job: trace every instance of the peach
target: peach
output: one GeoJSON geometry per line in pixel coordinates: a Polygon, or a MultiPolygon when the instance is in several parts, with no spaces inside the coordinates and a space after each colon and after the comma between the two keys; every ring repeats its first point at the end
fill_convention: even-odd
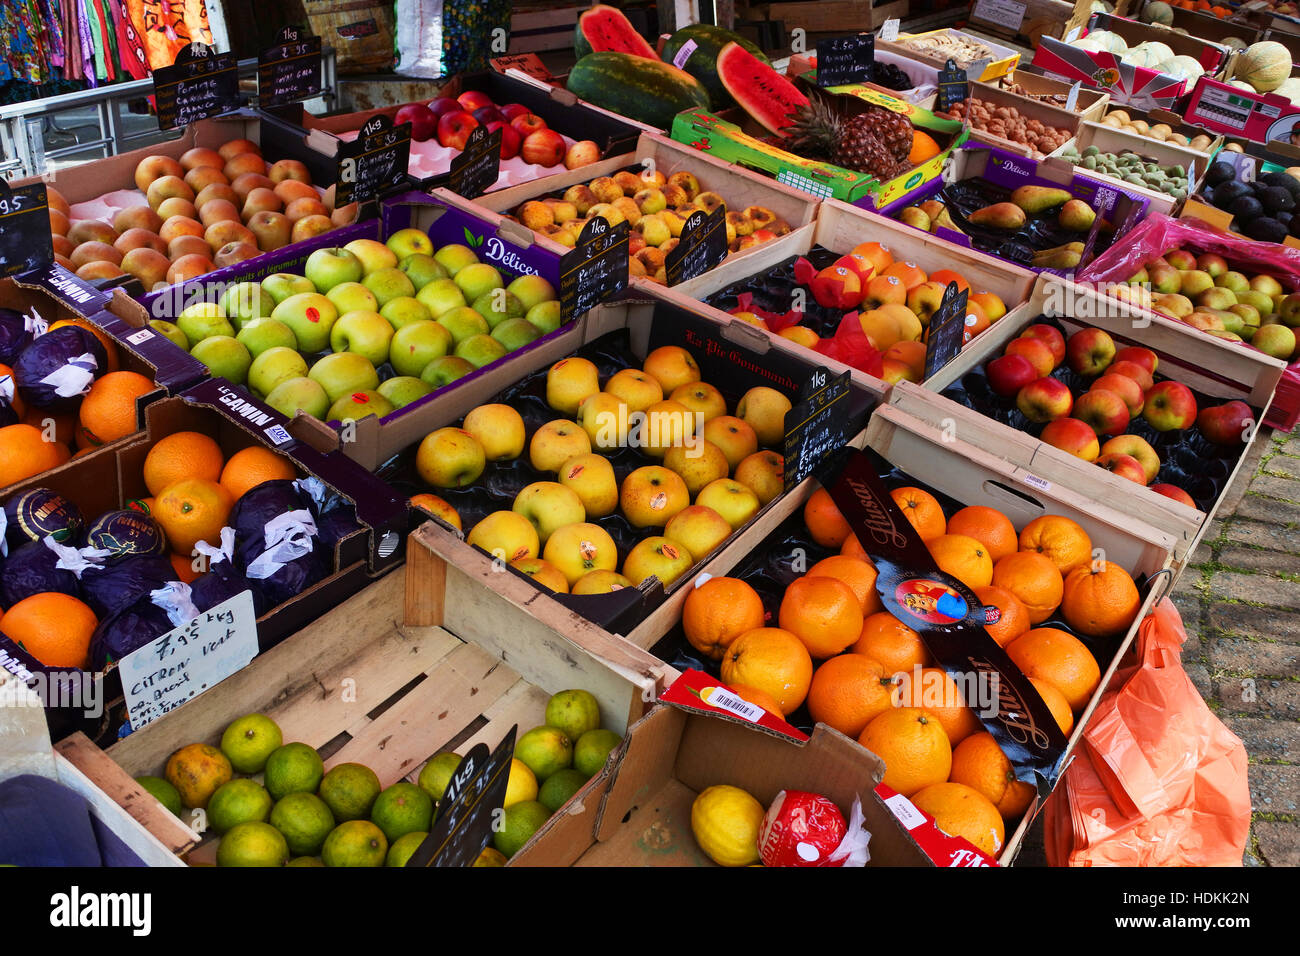
{"type": "Polygon", "coordinates": [[[177,237],[186,235],[200,237],[204,234],[204,226],[194,219],[182,216],[172,216],[165,221],[158,231],[159,237],[169,244],[177,237]]]}
{"type": "Polygon", "coordinates": [[[55,236],[65,237],[70,227],[70,222],[67,216],[57,209],[49,208],[48,215],[50,224],[51,234],[55,236]]]}
{"type": "Polygon", "coordinates": [[[273,191],[285,205],[296,199],[304,198],[319,199],[318,193],[312,186],[297,180],[287,179],[276,184],[273,191]]]}
{"type": "Polygon", "coordinates": [[[224,199],[211,199],[199,209],[200,220],[206,228],[219,222],[226,221],[240,222],[240,217],[238,209],[234,204],[224,199]]]}
{"type": "Polygon", "coordinates": [[[51,186],[47,185],[46,188],[48,205],[50,209],[56,209],[70,219],[71,217],[70,206],[66,199],[58,190],[51,186]]]}
{"type": "Polygon", "coordinates": [[[269,189],[258,187],[250,192],[245,200],[240,216],[246,221],[252,217],[255,213],[263,211],[279,212],[282,208],[281,200],[269,189]]]}
{"type": "Polygon", "coordinates": [[[144,158],[137,165],[134,175],[134,181],[137,188],[142,192],[147,192],[151,184],[157,180],[166,177],[182,178],[185,171],[184,167],[177,161],[169,157],[157,155],[152,155],[144,158]]]}
{"type": "Polygon", "coordinates": [[[105,222],[87,219],[73,222],[68,231],[67,236],[74,244],[79,245],[85,242],[96,241],[112,245],[118,237],[118,232],[105,222]]]}
{"type": "Polygon", "coordinates": [[[63,268],[69,271],[74,271],[71,261],[68,258],[58,254],[55,254],[54,261],[63,268]]]}
{"type": "Polygon", "coordinates": [[[219,268],[254,258],[262,253],[257,246],[244,242],[232,242],[218,250],[215,257],[215,265],[219,268]]]}
{"type": "Polygon", "coordinates": [[[260,157],[261,153],[260,148],[257,144],[247,139],[237,139],[229,141],[218,148],[217,152],[223,164],[244,153],[251,153],[260,157]]]}
{"type": "Polygon", "coordinates": [[[219,171],[224,164],[224,161],[216,150],[202,147],[195,147],[185,152],[180,158],[180,165],[188,172],[198,168],[214,168],[219,171]]]}
{"type": "Polygon", "coordinates": [[[192,202],[179,197],[174,197],[166,200],[158,206],[156,212],[164,222],[170,218],[178,216],[193,219],[198,219],[197,206],[192,202]]]}
{"type": "Polygon", "coordinates": [[[200,166],[186,173],[184,181],[197,193],[207,186],[215,183],[228,185],[229,181],[220,168],[208,166],[200,166]]]}
{"type": "Polygon", "coordinates": [[[306,166],[298,160],[284,159],[278,161],[271,166],[267,174],[272,181],[277,184],[288,180],[297,181],[307,184],[311,184],[311,176],[306,166]]]}
{"type": "Polygon", "coordinates": [[[164,255],[168,244],[157,234],[148,230],[140,228],[131,228],[122,233],[114,244],[115,248],[124,255],[134,249],[145,247],[151,248],[164,255]]]}
{"type": "Polygon", "coordinates": [[[123,271],[129,273],[139,279],[146,291],[152,291],[161,283],[165,284],[167,273],[171,265],[166,256],[154,249],[146,246],[130,250],[123,258],[121,264],[123,271]]]}
{"type": "Polygon", "coordinates": [[[204,238],[213,253],[232,242],[245,242],[256,245],[256,236],[236,219],[212,223],[205,232],[204,238]]]}
{"type": "Polygon", "coordinates": [[[294,222],[291,235],[291,242],[299,242],[331,231],[334,227],[330,219],[323,215],[309,215],[294,222]]]}
{"type": "Polygon", "coordinates": [[[222,170],[228,180],[233,181],[242,175],[249,173],[260,175],[265,175],[267,166],[261,156],[253,153],[243,153],[228,160],[222,170]]]}
{"type": "Polygon", "coordinates": [[[103,261],[116,265],[120,264],[124,253],[113,245],[96,241],[79,244],[68,256],[75,268],[97,261],[103,261]]]}
{"type": "Polygon", "coordinates": [[[293,223],[305,217],[318,215],[327,217],[329,213],[324,204],[317,199],[308,199],[304,198],[291,201],[283,212],[293,223]]]}
{"type": "Polygon", "coordinates": [[[265,176],[257,173],[245,173],[232,180],[231,187],[240,198],[241,202],[246,200],[247,196],[255,189],[262,188],[273,190],[274,183],[265,176]]]}
{"type": "Polygon", "coordinates": [[[178,176],[165,176],[153,181],[145,192],[149,205],[156,210],[161,203],[167,199],[177,197],[193,202],[195,198],[195,192],[178,176]]]}
{"type": "Polygon", "coordinates": [[[64,235],[56,234],[52,236],[53,252],[70,258],[76,247],[74,243],[64,235]]]}
{"type": "Polygon", "coordinates": [[[150,207],[142,205],[122,209],[114,216],[113,227],[121,234],[135,228],[142,229],[155,233],[159,231],[164,220],[150,207]]]}
{"type": "Polygon", "coordinates": [[[195,208],[201,210],[206,203],[214,199],[222,199],[236,206],[242,202],[241,198],[230,185],[222,184],[211,184],[200,191],[193,200],[195,208]]]}
{"type": "Polygon", "coordinates": [[[78,268],[75,274],[80,278],[90,281],[116,278],[127,274],[117,265],[105,261],[87,262],[78,268]]]}
{"type": "Polygon", "coordinates": [[[196,254],[207,257],[213,255],[210,247],[201,235],[178,235],[169,242],[168,249],[168,256],[173,261],[183,256],[196,254]]]}
{"type": "Polygon", "coordinates": [[[214,263],[206,257],[201,255],[186,255],[174,260],[167,272],[166,281],[170,284],[174,284],[206,274],[215,268],[214,263]]]}

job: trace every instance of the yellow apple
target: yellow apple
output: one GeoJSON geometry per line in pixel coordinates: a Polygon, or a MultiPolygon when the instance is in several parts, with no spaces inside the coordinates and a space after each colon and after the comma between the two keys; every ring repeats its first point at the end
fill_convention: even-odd
{"type": "Polygon", "coordinates": [[[681,446],[698,447],[703,440],[699,435],[699,424],[694,413],[683,405],[670,399],[665,399],[654,403],[644,410],[642,431],[638,437],[635,425],[629,433],[629,444],[640,449],[650,457],[663,458],[671,448],[681,446]]]}
{"type": "Polygon", "coordinates": [[[417,472],[427,484],[441,488],[463,487],[473,483],[481,474],[485,465],[485,455],[483,447],[473,435],[461,428],[445,427],[432,432],[424,438],[419,447],[416,458],[417,472]]]}
{"type": "Polygon", "coordinates": [[[510,563],[527,558],[536,558],[539,553],[539,541],[537,531],[527,518],[512,511],[501,510],[490,513],[473,526],[466,539],[469,544],[480,547],[497,559],[510,563]]]}
{"type": "Polygon", "coordinates": [[[690,569],[694,562],[692,555],[685,546],[666,537],[652,536],[637,543],[624,560],[623,573],[635,586],[651,576],[656,576],[665,588],[690,569]]]}
{"type": "Polygon", "coordinates": [[[440,497],[429,493],[419,493],[410,498],[408,504],[414,508],[419,508],[441,519],[458,530],[462,529],[462,524],[459,514],[454,507],[440,497]]]}
{"type": "Polygon", "coordinates": [[[609,570],[594,570],[589,572],[573,584],[570,593],[577,595],[584,595],[609,593],[627,587],[633,587],[632,582],[623,575],[615,571],[609,570]]]}
{"type": "Polygon", "coordinates": [[[512,505],[512,510],[528,519],[537,531],[540,544],[544,546],[551,534],[564,525],[583,522],[587,519],[585,508],[577,493],[557,482],[543,481],[529,484],[517,494],[512,505]]]}
{"type": "Polygon", "coordinates": [[[383,243],[376,240],[366,239],[358,239],[346,244],[343,248],[352,253],[361,262],[364,274],[369,275],[382,269],[389,268],[396,268],[398,264],[398,256],[383,243]]]}
{"type": "Polygon", "coordinates": [[[611,450],[627,446],[629,419],[629,409],[621,398],[606,392],[598,392],[584,398],[578,408],[577,421],[586,432],[593,448],[611,450]]]}
{"type": "Polygon", "coordinates": [[[592,452],[571,458],[563,464],[558,473],[558,483],[574,491],[582,502],[588,518],[599,518],[613,513],[618,506],[619,488],[612,464],[603,456],[592,452]]]}
{"type": "Polygon", "coordinates": [[[536,470],[544,472],[555,472],[568,460],[576,456],[591,453],[591,445],[586,432],[574,422],[562,418],[543,424],[534,434],[529,445],[530,462],[536,470]]]}
{"type": "Polygon", "coordinates": [[[522,454],[526,438],[525,423],[517,410],[505,404],[488,404],[476,407],[466,415],[462,427],[478,440],[488,461],[514,460],[522,454]]]}
{"type": "Polygon", "coordinates": [[[594,363],[586,359],[578,357],[568,357],[553,364],[547,374],[546,399],[549,406],[565,415],[574,416],[582,400],[587,397],[600,391],[598,371],[594,363]]]}
{"type": "Polygon", "coordinates": [[[544,559],[559,569],[571,587],[586,574],[594,570],[616,571],[618,563],[617,547],[611,536],[598,525],[586,522],[567,525],[555,531],[548,540],[543,555],[544,559]]]}
{"type": "Polygon", "coordinates": [[[684,545],[692,555],[701,560],[731,536],[732,528],[728,521],[712,508],[705,505],[695,504],[681,511],[669,521],[664,530],[667,537],[684,545]]]}
{"type": "Polygon", "coordinates": [[[725,399],[717,388],[710,384],[700,381],[683,384],[671,392],[671,399],[702,415],[704,422],[727,413],[727,407],[725,399]]]}
{"type": "Polygon", "coordinates": [[[700,439],[690,447],[682,445],[671,448],[664,457],[663,465],[682,477],[692,498],[711,482],[719,478],[726,478],[730,473],[730,468],[726,458],[721,449],[707,440],[700,439]]]}
{"type": "Polygon", "coordinates": [[[748,423],[735,416],[719,416],[705,423],[703,431],[704,438],[718,446],[727,458],[729,468],[734,471],[741,461],[758,450],[758,439],[754,428],[748,423]]]}
{"type": "Polygon", "coordinates": [[[620,491],[620,506],[624,515],[634,527],[663,527],[672,517],[690,504],[690,494],[683,479],[673,471],[661,466],[644,466],[635,470],[624,479],[620,491]]]}
{"type": "Polygon", "coordinates": [[[775,451],[762,450],[744,458],[735,470],[734,479],[750,488],[756,495],[761,505],[766,505],[784,491],[783,468],[783,456],[775,451]]]}
{"type": "Polygon", "coordinates": [[[701,375],[698,365],[690,352],[679,346],[662,346],[649,353],[643,364],[643,370],[658,381],[664,394],[670,394],[681,386],[701,379],[701,375]]]}
{"type": "Polygon", "coordinates": [[[551,563],[541,558],[526,558],[511,563],[511,567],[527,575],[541,586],[551,591],[559,593],[569,593],[569,584],[563,573],[551,563]]]}
{"type": "Polygon", "coordinates": [[[769,446],[782,444],[785,437],[785,415],[792,407],[791,401],[782,393],[772,388],[764,386],[753,387],[743,395],[736,407],[736,416],[751,426],[756,434],[760,444],[769,446]]]}
{"type": "Polygon", "coordinates": [[[760,507],[757,495],[748,487],[733,479],[724,478],[713,481],[699,493],[696,499],[696,504],[712,508],[726,519],[734,531],[750,520],[760,507]]]}
{"type": "Polygon", "coordinates": [[[663,399],[663,390],[656,379],[643,371],[634,369],[623,369],[611,376],[605,384],[604,391],[621,399],[627,404],[630,412],[643,411],[653,404],[663,399]]]}

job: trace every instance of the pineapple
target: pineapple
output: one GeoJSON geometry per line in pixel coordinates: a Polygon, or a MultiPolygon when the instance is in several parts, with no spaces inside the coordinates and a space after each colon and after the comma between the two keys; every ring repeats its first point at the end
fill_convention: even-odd
{"type": "Polygon", "coordinates": [[[870,118],[869,127],[878,139],[884,143],[895,160],[901,163],[906,161],[911,151],[914,134],[912,125],[903,114],[888,109],[874,104],[869,104],[865,112],[859,115],[858,119],[870,118]]]}
{"type": "Polygon", "coordinates": [[[824,158],[840,166],[869,174],[881,180],[892,178],[899,170],[899,163],[889,147],[877,134],[877,121],[867,113],[842,120],[822,101],[814,100],[796,114],[794,122],[786,131],[789,137],[786,146],[811,158],[824,158]]]}

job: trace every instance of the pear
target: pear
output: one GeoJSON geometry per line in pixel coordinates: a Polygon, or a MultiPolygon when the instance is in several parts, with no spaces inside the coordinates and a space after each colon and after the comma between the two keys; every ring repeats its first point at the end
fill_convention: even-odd
{"type": "Polygon", "coordinates": [[[1010,198],[1011,202],[1027,213],[1034,214],[1059,206],[1073,198],[1071,193],[1064,189],[1031,185],[1020,187],[1013,191],[1010,198]]]}
{"type": "Polygon", "coordinates": [[[1070,199],[1062,206],[1058,217],[1060,225],[1066,229],[1078,232],[1084,232],[1090,229],[1096,217],[1096,213],[1086,202],[1076,199],[1070,199]]]}
{"type": "Polygon", "coordinates": [[[968,218],[971,223],[979,225],[985,225],[1001,229],[1018,229],[1024,226],[1026,222],[1025,210],[1015,203],[1003,202],[987,206],[973,212],[968,218]]]}

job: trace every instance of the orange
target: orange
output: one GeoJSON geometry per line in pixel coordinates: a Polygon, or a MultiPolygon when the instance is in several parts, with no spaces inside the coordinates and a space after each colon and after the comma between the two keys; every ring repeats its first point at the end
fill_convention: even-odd
{"type": "Polygon", "coordinates": [[[967,705],[961,690],[953,679],[943,668],[928,667],[910,672],[900,681],[895,705],[921,708],[932,714],[939,722],[948,738],[951,745],[955,746],[967,737],[981,730],[982,726],[974,711],[967,705]]]}
{"type": "Polygon", "coordinates": [[[964,320],[963,344],[968,342],[991,325],[991,321],[982,307],[978,303],[967,300],[967,314],[964,320]]]}
{"type": "Polygon", "coordinates": [[[107,373],[117,372],[119,365],[117,347],[115,339],[107,332],[85,319],[75,317],[66,319],[57,320],[49,325],[48,332],[64,326],[76,326],[84,329],[96,337],[104,348],[107,357],[106,368],[107,373]]]}
{"type": "Polygon", "coordinates": [[[1000,647],[1005,646],[1028,631],[1031,627],[1028,609],[1018,597],[1006,588],[991,585],[975,589],[976,595],[983,605],[998,608],[1001,613],[1001,618],[997,623],[985,625],[985,629],[1000,647]]]}
{"type": "Polygon", "coordinates": [[[1063,592],[1063,582],[1061,574],[1055,563],[1046,555],[1031,551],[1021,551],[1003,558],[995,563],[992,584],[1010,591],[1022,602],[1028,611],[1031,624],[1038,624],[1048,619],[1060,604],[1063,592]]]}
{"type": "Polygon", "coordinates": [[[34,407],[28,407],[22,422],[45,432],[49,423],[53,422],[55,440],[65,445],[70,446],[75,443],[76,435],[79,430],[79,422],[76,412],[53,413],[46,409],[34,407]]]}
{"type": "Polygon", "coordinates": [[[806,698],[813,674],[813,664],[806,647],[794,634],[779,628],[755,628],[736,637],[727,648],[720,666],[720,675],[727,686],[743,685],[755,688],[772,696],[777,702],[783,714],[795,711],[806,698]]]}
{"type": "Polygon", "coordinates": [[[195,570],[193,557],[170,553],[169,559],[177,576],[177,580],[190,585],[201,576],[201,572],[195,570]]]}
{"type": "Polygon", "coordinates": [[[877,574],[874,564],[867,559],[837,555],[833,555],[818,562],[806,572],[808,577],[830,577],[840,580],[851,588],[858,598],[864,616],[884,610],[875,587],[877,574]]]}
{"type": "Polygon", "coordinates": [[[1074,725],[1074,716],[1063,693],[1053,685],[1043,679],[1030,677],[1030,682],[1037,690],[1058,724],[1063,733],[1068,737],[1074,725]]]}
{"type": "Polygon", "coordinates": [[[60,448],[67,449],[58,442],[47,442],[39,429],[27,424],[15,424],[0,428],[0,489],[54,468],[62,462],[60,448]]]}
{"type": "Polygon", "coordinates": [[[859,638],[849,649],[853,653],[863,655],[878,661],[885,669],[887,674],[910,673],[916,668],[922,667],[929,661],[929,655],[919,634],[887,611],[883,611],[868,616],[863,623],[859,638]]]}
{"type": "Polygon", "coordinates": [[[814,540],[823,547],[834,548],[840,547],[845,539],[851,533],[849,525],[825,488],[818,488],[811,495],[805,505],[803,515],[805,524],[814,540]]]}
{"type": "Polygon", "coordinates": [[[923,375],[926,350],[925,344],[919,341],[903,340],[892,344],[884,353],[884,358],[902,362],[919,375],[923,375]]]}
{"type": "Polygon", "coordinates": [[[939,282],[945,287],[954,282],[958,285],[959,291],[965,291],[969,292],[970,287],[967,281],[959,274],[952,270],[946,269],[940,269],[930,274],[929,281],[939,282]]]}
{"type": "Polygon", "coordinates": [[[907,162],[912,166],[921,164],[931,159],[939,154],[940,148],[937,142],[925,132],[919,129],[915,129],[907,162]]]}
{"type": "Polygon", "coordinates": [[[896,260],[884,270],[883,275],[896,277],[903,283],[909,293],[926,281],[926,273],[913,262],[900,260],[896,260]]]}
{"type": "Polygon", "coordinates": [[[8,365],[0,364],[0,395],[6,395],[12,391],[13,395],[9,402],[11,407],[20,420],[24,419],[26,412],[26,407],[17,392],[16,383],[12,369],[8,365]]]}
{"type": "Polygon", "coordinates": [[[988,799],[972,788],[959,783],[944,782],[927,788],[910,798],[914,806],[933,817],[936,826],[945,833],[963,838],[989,856],[996,857],[1005,842],[1005,830],[1001,814],[988,799]]]}
{"type": "Polygon", "coordinates": [[[957,511],[948,519],[946,530],[948,534],[966,535],[984,544],[992,561],[996,562],[1001,558],[1018,550],[1018,540],[1013,524],[1002,512],[988,506],[968,506],[957,511]]]}
{"type": "Polygon", "coordinates": [[[894,707],[872,719],[859,737],[859,743],[883,760],[886,767],[882,782],[904,796],[909,797],[928,786],[946,781],[951,769],[952,749],[947,736],[938,720],[928,710],[912,707],[894,707]]]}
{"type": "Polygon", "coordinates": [[[106,374],[94,382],[80,405],[78,443],[84,438],[87,445],[96,446],[115,441],[133,433],[138,429],[136,399],[155,390],[155,385],[145,376],[129,371],[118,371],[106,374]]]}
{"type": "Polygon", "coordinates": [[[780,718],[785,720],[785,715],[781,709],[780,704],[771,694],[751,686],[740,684],[731,686],[731,690],[748,702],[758,706],[780,718]]]}
{"type": "Polygon", "coordinates": [[[888,267],[893,264],[894,260],[893,256],[889,249],[881,244],[873,241],[859,244],[852,250],[851,255],[865,258],[873,264],[874,275],[883,274],[888,267]]]}
{"type": "Polygon", "coordinates": [[[1005,648],[1015,664],[1030,678],[1040,678],[1057,688],[1065,697],[1072,711],[1077,713],[1086,705],[1101,680],[1098,663],[1085,645],[1071,634],[1057,628],[1035,628],[1005,648]]]}
{"type": "Polygon", "coordinates": [[[219,446],[212,438],[197,432],[180,431],[161,439],[148,452],[142,470],[145,483],[151,495],[157,497],[164,489],[178,481],[189,478],[218,482],[222,474],[224,459],[219,446]]]}
{"type": "Polygon", "coordinates": [[[920,535],[924,542],[946,533],[946,520],[939,502],[930,494],[922,489],[910,486],[905,486],[891,490],[891,496],[896,504],[903,510],[905,516],[920,535]]]}
{"type": "Polygon", "coordinates": [[[972,589],[987,586],[992,582],[993,562],[986,547],[979,540],[960,534],[942,534],[927,541],[926,544],[939,569],[951,575],[972,589]]]}
{"type": "Polygon", "coordinates": [[[860,736],[870,720],[893,707],[892,694],[896,685],[880,663],[862,655],[849,653],[830,658],[818,667],[813,676],[807,699],[808,712],[815,722],[823,723],[854,739],[860,736]]]}
{"type": "Polygon", "coordinates": [[[1092,558],[1092,545],[1089,534],[1076,522],[1069,518],[1058,515],[1045,515],[1031,521],[1022,531],[1019,538],[1019,550],[1037,552],[1046,555],[1056,564],[1063,576],[1078,566],[1089,563],[1092,558]]]}
{"type": "Polygon", "coordinates": [[[682,618],[684,632],[691,645],[712,660],[722,660],[727,646],[740,634],[764,626],[765,612],[761,598],[750,585],[739,579],[727,577],[713,577],[701,585],[690,590],[683,605],[682,618]]]}
{"type": "Polygon", "coordinates": [[[871,561],[870,557],[860,543],[855,534],[850,533],[845,539],[841,547],[840,552],[841,556],[857,558],[866,561],[871,561]]]}
{"type": "Polygon", "coordinates": [[[826,659],[840,653],[859,638],[864,623],[860,600],[852,588],[838,578],[805,576],[795,580],[786,588],[779,611],[779,626],[796,635],[805,645],[813,658],[826,659]]]}
{"type": "Polygon", "coordinates": [[[1131,576],[1120,566],[1108,560],[1093,564],[1085,564],[1075,568],[1066,575],[1061,610],[1066,623],[1077,632],[1094,637],[1114,637],[1126,632],[1138,615],[1141,603],[1141,598],[1131,576]]]}
{"type": "Polygon", "coordinates": [[[229,491],[215,481],[195,478],[182,480],[168,486],[157,496],[153,510],[153,517],[163,528],[172,552],[184,556],[191,555],[197,541],[202,540],[216,545],[234,503],[229,491]]]}
{"type": "Polygon", "coordinates": [[[1012,765],[990,732],[979,732],[967,738],[954,748],[950,782],[963,784],[975,790],[992,803],[1004,819],[1018,818],[1027,810],[1036,792],[1032,785],[1016,778],[1012,765]]]}
{"type": "Polygon", "coordinates": [[[298,475],[292,464],[281,455],[260,446],[250,446],[234,454],[226,463],[220,475],[220,482],[230,493],[233,500],[237,501],[249,490],[267,481],[296,479],[298,475]]]}
{"type": "Polygon", "coordinates": [[[96,616],[88,606],[76,598],[58,592],[46,592],[32,595],[14,604],[4,615],[4,633],[46,666],[80,668],[85,666],[92,636],[98,624],[96,616]]]}

